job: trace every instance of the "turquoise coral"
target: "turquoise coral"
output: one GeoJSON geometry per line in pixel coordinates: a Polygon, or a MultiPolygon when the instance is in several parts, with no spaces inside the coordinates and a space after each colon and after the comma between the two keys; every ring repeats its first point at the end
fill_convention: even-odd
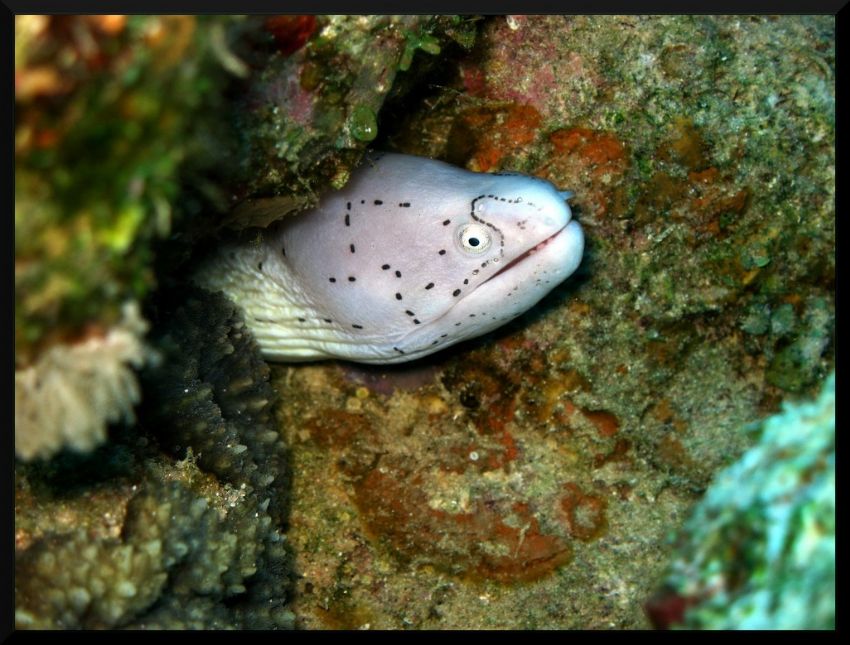
{"type": "Polygon", "coordinates": [[[835,373],[826,382],[816,402],[785,405],[784,410],[754,427],[760,432],[759,442],[734,464],[720,473],[684,527],[687,542],[673,566],[669,584],[680,594],[697,602],[685,615],[685,624],[690,627],[728,629],[826,629],[835,627],[835,373]]]}

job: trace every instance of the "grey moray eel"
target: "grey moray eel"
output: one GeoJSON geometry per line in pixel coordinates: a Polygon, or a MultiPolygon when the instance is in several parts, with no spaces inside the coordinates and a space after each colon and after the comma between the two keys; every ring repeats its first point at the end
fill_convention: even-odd
{"type": "Polygon", "coordinates": [[[281,220],[267,229],[261,241],[222,244],[195,272],[193,281],[210,290],[222,291],[239,306],[266,359],[291,362],[337,358],[364,363],[387,364],[413,360],[490,331],[525,312],[577,269],[582,257],[585,237],[566,200],[573,194],[557,190],[549,181],[516,173],[475,173],[427,158],[388,153],[369,156],[343,189],[327,196],[316,208],[281,220]]]}

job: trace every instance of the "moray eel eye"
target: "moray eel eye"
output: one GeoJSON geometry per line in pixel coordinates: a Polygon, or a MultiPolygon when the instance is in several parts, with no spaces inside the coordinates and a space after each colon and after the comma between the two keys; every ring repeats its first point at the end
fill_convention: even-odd
{"type": "Polygon", "coordinates": [[[480,254],[490,246],[491,240],[490,234],[486,227],[477,223],[471,223],[460,226],[457,232],[457,240],[462,250],[471,254],[480,254]]]}

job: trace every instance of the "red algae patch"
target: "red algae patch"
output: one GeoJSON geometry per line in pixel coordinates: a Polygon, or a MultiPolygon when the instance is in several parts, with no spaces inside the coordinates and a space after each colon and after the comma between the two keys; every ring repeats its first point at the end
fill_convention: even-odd
{"type": "Polygon", "coordinates": [[[601,436],[608,437],[614,436],[619,431],[619,422],[615,416],[607,411],[584,411],[585,417],[593,423],[597,428],[601,436]]]}
{"type": "Polygon", "coordinates": [[[569,129],[556,131],[550,135],[550,140],[558,153],[578,156],[584,165],[589,167],[592,175],[597,176],[607,173],[614,172],[621,173],[625,162],[625,147],[611,134],[593,131],[587,128],[577,127],[569,129]]]}
{"type": "Polygon", "coordinates": [[[316,30],[317,24],[316,17],[312,15],[280,15],[268,17],[264,23],[264,27],[273,37],[280,53],[284,56],[290,55],[303,47],[316,30]]]}
{"type": "Polygon", "coordinates": [[[547,157],[534,173],[558,184],[568,185],[580,198],[580,204],[595,216],[603,216],[612,211],[620,212],[622,197],[618,192],[618,188],[625,178],[629,165],[629,156],[626,147],[614,134],[585,127],[573,127],[554,131],[548,137],[550,146],[547,157]]]}
{"type": "Polygon", "coordinates": [[[529,145],[537,138],[541,123],[541,115],[533,106],[521,104],[513,104],[496,107],[474,107],[461,112],[454,121],[447,143],[449,160],[478,172],[485,172],[499,169],[508,165],[507,161],[526,156],[529,145]]]}
{"type": "Polygon", "coordinates": [[[307,422],[305,428],[313,442],[323,447],[340,446],[352,446],[355,441],[367,438],[372,434],[370,425],[367,419],[362,415],[334,409],[322,409],[317,416],[307,422]]]}
{"type": "Polygon", "coordinates": [[[424,557],[434,565],[450,573],[473,577],[491,578],[505,582],[536,579],[570,560],[572,552],[568,542],[562,536],[543,533],[535,513],[529,504],[487,496],[457,500],[438,495],[429,498],[422,473],[407,472],[390,467],[373,470],[355,485],[355,500],[372,534],[391,545],[397,555],[410,559],[424,557]]]}
{"type": "Polygon", "coordinates": [[[584,541],[588,541],[600,536],[606,527],[606,519],[605,512],[607,505],[605,498],[584,493],[580,487],[573,483],[567,483],[564,487],[564,495],[561,499],[561,507],[565,515],[571,537],[584,541]]]}

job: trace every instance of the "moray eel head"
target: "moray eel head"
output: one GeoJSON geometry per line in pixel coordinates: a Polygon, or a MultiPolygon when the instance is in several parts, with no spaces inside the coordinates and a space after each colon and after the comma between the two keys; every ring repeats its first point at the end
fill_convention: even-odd
{"type": "Polygon", "coordinates": [[[314,210],[283,219],[267,231],[262,243],[226,244],[198,270],[194,279],[203,287],[222,291],[243,308],[247,322],[267,359],[292,361],[340,358],[367,363],[393,363],[411,360],[493,330],[529,309],[579,267],[584,247],[583,234],[566,201],[571,193],[559,191],[548,181],[513,173],[495,174],[473,173],[433,160],[397,154],[386,154],[367,160],[344,189],[330,195],[314,210]]]}

